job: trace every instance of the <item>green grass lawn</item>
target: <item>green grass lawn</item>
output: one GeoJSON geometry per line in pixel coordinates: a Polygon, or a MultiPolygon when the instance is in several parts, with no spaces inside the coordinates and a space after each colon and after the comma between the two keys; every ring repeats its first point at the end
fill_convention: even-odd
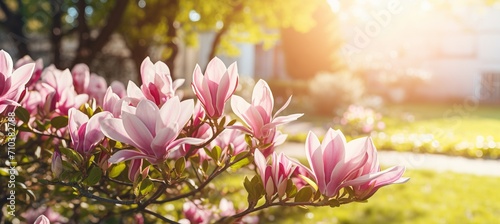
{"type": "MultiPolygon", "coordinates": [[[[420,223],[424,224],[435,223],[500,223],[500,194],[497,189],[500,184],[500,178],[489,177],[451,173],[438,173],[431,171],[421,171],[411,170],[406,172],[405,176],[410,177],[410,181],[404,184],[388,186],[379,190],[367,203],[356,203],[344,205],[338,208],[325,207],[308,209],[283,207],[266,210],[260,215],[260,223],[344,223],[348,224],[361,223],[420,223]]],[[[216,182],[233,185],[242,184],[243,177],[231,175],[216,182]]],[[[241,191],[241,195],[232,199],[241,206],[246,206],[246,193],[241,191]]]]}
{"type": "MultiPolygon", "coordinates": [[[[467,157],[500,158],[500,107],[490,106],[485,106],[471,107],[464,104],[452,104],[448,105],[438,104],[406,104],[404,105],[389,105],[382,108],[378,111],[382,114],[386,128],[382,131],[377,133],[373,133],[373,138],[377,147],[382,150],[389,150],[423,152],[465,156],[467,157]]],[[[316,116],[309,114],[300,120],[307,122],[323,127],[329,124],[335,128],[343,129],[343,126],[336,126],[332,125],[333,118],[316,116]]],[[[290,136],[289,140],[303,142],[307,133],[305,132],[290,136]]]]}

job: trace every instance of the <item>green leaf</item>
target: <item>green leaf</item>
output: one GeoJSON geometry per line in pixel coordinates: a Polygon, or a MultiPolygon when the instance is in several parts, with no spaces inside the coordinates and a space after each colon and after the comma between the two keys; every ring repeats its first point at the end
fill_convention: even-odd
{"type": "Polygon", "coordinates": [[[202,165],[202,169],[204,173],[207,173],[209,166],[208,161],[207,160],[203,160],[202,165]]]}
{"type": "Polygon", "coordinates": [[[287,181],[287,185],[286,192],[287,198],[291,198],[295,197],[295,196],[297,193],[297,188],[291,179],[288,179],[287,181]]]}
{"type": "Polygon", "coordinates": [[[338,207],[340,206],[340,202],[338,200],[331,198],[333,199],[329,199],[328,202],[329,206],[332,207],[338,207]]]}
{"type": "Polygon", "coordinates": [[[118,177],[126,167],[125,163],[120,163],[112,167],[110,172],[109,173],[109,177],[114,178],[118,177]]]}
{"type": "Polygon", "coordinates": [[[212,156],[212,151],[211,151],[207,148],[203,148],[206,154],[211,158],[215,160],[213,154],[212,156]]]}
{"type": "Polygon", "coordinates": [[[68,117],[66,116],[58,116],[51,119],[51,123],[52,127],[57,128],[55,129],[60,129],[65,127],[68,126],[68,117]]]}
{"type": "Polygon", "coordinates": [[[180,157],[180,158],[176,160],[175,165],[175,169],[177,173],[178,174],[182,174],[184,172],[186,160],[185,161],[185,157],[180,157]]]}
{"type": "Polygon", "coordinates": [[[16,111],[15,109],[15,114],[19,119],[25,123],[28,123],[30,118],[30,114],[25,108],[21,107],[17,107],[16,111]]]}
{"type": "MultiPolygon", "coordinates": [[[[232,165],[231,168],[235,170],[245,166],[253,162],[253,157],[249,156],[247,156],[251,154],[249,154],[245,152],[244,153],[240,153],[239,155],[244,154],[246,155],[243,155],[248,157],[244,158],[237,162],[232,165]]],[[[238,155],[237,156],[238,158],[238,155]]]]}
{"type": "Polygon", "coordinates": [[[246,134],[245,135],[245,142],[250,146],[254,145],[253,144],[252,137],[250,135],[246,134]]]}
{"type": "Polygon", "coordinates": [[[90,186],[92,186],[98,183],[100,180],[102,176],[102,171],[99,167],[95,166],[93,166],[90,171],[88,176],[87,177],[84,181],[84,183],[90,186]]]}
{"type": "Polygon", "coordinates": [[[221,147],[217,146],[214,146],[212,149],[212,155],[214,156],[211,158],[215,160],[213,161],[219,161],[221,157],[222,153],[222,151],[221,147]]]}
{"type": "Polygon", "coordinates": [[[63,147],[60,147],[59,149],[62,154],[65,155],[65,156],[78,164],[81,164],[83,162],[83,158],[79,153],[72,149],[63,147]]]}
{"type": "Polygon", "coordinates": [[[307,186],[302,188],[297,192],[297,193],[295,197],[295,202],[309,202],[311,198],[313,195],[313,189],[311,187],[307,186]]]}
{"type": "Polygon", "coordinates": [[[154,186],[153,182],[149,179],[145,179],[140,183],[139,190],[140,194],[142,195],[146,195],[153,190],[154,186]]]}
{"type": "Polygon", "coordinates": [[[235,124],[237,120],[235,119],[231,120],[227,125],[227,126],[231,126],[235,124]]]}
{"type": "Polygon", "coordinates": [[[9,176],[10,174],[9,175],[9,170],[6,168],[0,168],[0,176],[9,176]]]}
{"type": "Polygon", "coordinates": [[[247,199],[249,204],[249,207],[254,207],[258,200],[256,195],[258,194],[255,191],[255,189],[251,181],[245,175],[244,184],[245,190],[247,191],[248,195],[247,199]]]}
{"type": "Polygon", "coordinates": [[[223,116],[220,121],[219,124],[219,129],[225,128],[224,127],[226,121],[226,117],[224,116],[223,116]]]}

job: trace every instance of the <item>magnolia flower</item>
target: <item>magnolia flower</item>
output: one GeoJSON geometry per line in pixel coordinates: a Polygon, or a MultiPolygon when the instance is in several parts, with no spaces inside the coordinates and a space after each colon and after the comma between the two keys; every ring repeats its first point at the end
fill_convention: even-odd
{"type": "Polygon", "coordinates": [[[19,106],[18,100],[20,100],[22,93],[26,90],[25,86],[32,76],[35,64],[31,63],[24,65],[13,71],[13,64],[12,59],[8,53],[0,49],[0,114],[10,105],[15,106],[19,106]]]}
{"type": "MultiPolygon", "coordinates": [[[[360,186],[364,184],[375,184],[375,178],[382,176],[387,172],[400,177],[404,171],[401,167],[393,168],[381,173],[372,173],[372,164],[378,167],[378,163],[374,154],[376,150],[370,138],[365,137],[356,139],[347,143],[343,134],[337,130],[329,129],[324,138],[322,144],[314,133],[309,132],[306,141],[306,156],[311,168],[311,172],[315,179],[319,190],[325,197],[334,197],[339,193],[340,189],[346,186],[360,186]],[[368,175],[361,178],[360,175],[368,175]]],[[[362,193],[358,190],[359,194],[367,195],[370,193],[362,193]]],[[[391,183],[398,179],[390,179],[391,183]]],[[[384,181],[384,185],[390,183],[384,181]]]]}
{"type": "Polygon", "coordinates": [[[72,142],[74,149],[82,155],[87,156],[91,154],[93,149],[103,140],[104,136],[100,128],[101,124],[104,119],[111,117],[111,114],[108,112],[101,112],[96,114],[90,118],[85,114],[77,109],[71,108],[69,111],[68,122],[68,126],[72,142]]]}
{"type": "Polygon", "coordinates": [[[88,88],[86,93],[90,96],[88,97],[94,98],[96,101],[97,105],[102,105],[104,96],[108,87],[106,80],[102,77],[98,75],[94,74],[90,74],[90,80],[88,88]]]}
{"type": "Polygon", "coordinates": [[[185,202],[183,205],[183,211],[182,211],[185,218],[180,220],[179,219],[179,223],[186,224],[202,224],[209,223],[210,219],[212,215],[212,211],[201,204],[201,201],[197,200],[193,201],[195,202],[189,201],[185,202]]]}
{"type": "Polygon", "coordinates": [[[218,118],[223,115],[225,104],[234,92],[238,84],[238,72],[236,63],[231,64],[227,69],[223,62],[219,58],[215,57],[208,64],[204,76],[202,73],[199,65],[196,65],[193,75],[193,81],[191,86],[197,97],[203,105],[208,115],[213,118],[218,118]]]}
{"type": "Polygon", "coordinates": [[[280,199],[286,194],[287,181],[295,171],[296,165],[291,161],[282,153],[279,154],[273,153],[272,164],[268,166],[264,156],[259,150],[255,150],[254,155],[254,160],[257,167],[258,172],[261,178],[264,188],[266,192],[266,196],[268,200],[276,193],[277,193],[280,199]]]}
{"type": "MultiPolygon", "coordinates": [[[[141,78],[142,84],[140,89],[142,93],[140,94],[135,94],[135,98],[136,97],[140,99],[142,95],[149,100],[153,102],[157,105],[161,107],[167,100],[175,96],[175,91],[184,83],[184,79],[179,79],[172,82],[170,71],[167,65],[159,60],[154,65],[148,56],[143,61],[140,68],[141,72],[141,78]]],[[[129,95],[130,98],[134,96],[129,95]]]]}
{"type": "Polygon", "coordinates": [[[83,63],[79,63],[74,66],[71,71],[72,76],[73,80],[73,84],[76,92],[80,94],[85,93],[86,93],[89,86],[90,80],[90,71],[89,66],[83,63]]]}
{"type": "Polygon", "coordinates": [[[36,82],[40,79],[43,69],[44,68],[43,61],[41,58],[34,61],[30,56],[26,55],[15,63],[14,68],[17,69],[22,66],[27,64],[34,63],[35,63],[33,74],[31,77],[31,78],[26,85],[26,87],[29,87],[29,89],[33,89],[32,88],[36,82]]]}
{"type": "Polygon", "coordinates": [[[366,144],[367,150],[368,159],[366,163],[360,168],[358,172],[352,174],[355,178],[351,180],[346,181],[342,186],[349,186],[353,187],[355,196],[359,200],[365,200],[372,196],[378,189],[382,187],[390,184],[394,184],[403,183],[409,180],[409,178],[403,178],[402,176],[405,171],[405,166],[395,166],[387,169],[381,172],[379,162],[377,156],[377,152],[371,138],[367,138],[366,144]]]}
{"type": "Polygon", "coordinates": [[[327,197],[332,197],[338,194],[342,184],[351,175],[358,172],[358,170],[368,161],[367,148],[365,144],[366,138],[357,139],[347,143],[343,133],[337,130],[329,129],[325,135],[325,136],[321,144],[316,135],[310,131],[306,140],[306,156],[311,168],[320,192],[327,197]]]}
{"type": "Polygon", "coordinates": [[[192,115],[194,106],[193,100],[179,101],[178,97],[174,97],[169,100],[159,109],[156,104],[148,100],[142,100],[138,103],[137,108],[131,106],[125,107],[120,118],[108,118],[103,121],[101,127],[103,133],[108,137],[114,140],[134,146],[137,150],[128,149],[116,151],[108,160],[112,163],[117,163],[128,160],[137,159],[145,159],[154,164],[158,164],[164,162],[167,158],[170,152],[177,149],[183,144],[201,144],[204,140],[195,138],[188,137],[177,139],[181,131],[192,115]]]}
{"type": "MultiPolygon", "coordinates": [[[[263,80],[259,80],[253,90],[252,99],[251,103],[246,102],[244,99],[238,96],[233,96],[231,102],[231,106],[234,113],[244,122],[246,126],[240,126],[236,125],[228,128],[236,128],[250,134],[255,138],[259,140],[261,146],[266,145],[265,149],[281,143],[285,140],[286,136],[281,134],[276,128],[277,126],[296,120],[304,114],[294,114],[286,116],[278,116],[278,114],[286,108],[291,100],[291,96],[288,100],[273,116],[272,113],[274,106],[274,101],[272,93],[267,83],[263,80]]],[[[273,151],[268,149],[265,155],[266,157],[273,151]]]]}
{"type": "Polygon", "coordinates": [[[67,115],[70,108],[77,108],[86,102],[89,98],[87,94],[79,94],[75,91],[71,74],[68,69],[63,71],[59,70],[53,66],[50,66],[44,70],[42,74],[42,82],[40,92],[42,93],[42,97],[46,99],[44,106],[46,112],[50,112],[55,111],[60,114],[67,115]]]}
{"type": "Polygon", "coordinates": [[[73,79],[73,83],[75,91],[79,94],[88,94],[90,98],[94,98],[97,102],[98,105],[102,105],[103,98],[106,92],[107,87],[107,83],[105,79],[97,74],[91,73],[89,67],[85,64],[81,63],[75,65],[71,71],[73,79]]]}
{"type": "Polygon", "coordinates": [[[50,222],[48,218],[44,215],[40,215],[35,221],[34,224],[50,224],[50,222]]]}
{"type": "Polygon", "coordinates": [[[126,96],[126,91],[125,87],[123,83],[118,81],[114,81],[110,84],[110,88],[111,87],[113,92],[120,98],[122,98],[126,96]]]}

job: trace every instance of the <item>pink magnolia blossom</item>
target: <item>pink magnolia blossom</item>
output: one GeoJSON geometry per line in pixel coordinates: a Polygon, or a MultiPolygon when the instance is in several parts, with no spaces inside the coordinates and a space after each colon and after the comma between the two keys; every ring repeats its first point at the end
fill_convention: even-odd
{"type": "Polygon", "coordinates": [[[279,154],[273,153],[272,164],[268,166],[264,156],[259,150],[255,150],[254,155],[254,160],[257,167],[258,172],[261,178],[264,188],[266,192],[266,196],[268,200],[275,194],[277,193],[280,199],[284,196],[286,192],[287,182],[295,171],[296,165],[282,153],[279,154]]]}
{"type": "Polygon", "coordinates": [[[40,79],[43,69],[44,68],[43,61],[41,58],[35,61],[29,56],[27,55],[22,58],[18,60],[15,64],[14,68],[17,69],[22,66],[27,64],[34,63],[35,63],[33,74],[30,79],[26,85],[27,88],[33,89],[30,87],[33,87],[36,82],[40,79]]]}
{"type": "Polygon", "coordinates": [[[368,160],[357,172],[352,174],[355,178],[347,181],[341,186],[352,186],[354,190],[355,197],[359,200],[365,200],[372,196],[378,189],[382,187],[390,184],[394,184],[403,183],[409,180],[409,178],[403,178],[402,176],[405,171],[405,166],[395,166],[387,169],[383,171],[381,171],[379,163],[377,156],[377,152],[370,137],[365,142],[365,146],[367,149],[368,160]]]}
{"type": "Polygon", "coordinates": [[[68,69],[63,71],[59,70],[53,66],[49,66],[43,71],[42,76],[42,80],[41,87],[39,90],[45,100],[44,106],[45,112],[50,112],[54,111],[62,115],[67,115],[70,108],[77,108],[86,102],[89,98],[87,94],[79,94],[75,91],[71,74],[68,69]]]}
{"type": "Polygon", "coordinates": [[[90,118],[85,114],[77,109],[71,108],[69,111],[68,122],[68,126],[73,146],[76,151],[85,156],[89,156],[94,148],[105,138],[100,128],[102,123],[104,119],[111,117],[111,114],[108,112],[104,112],[98,113],[94,115],[90,118]]]}
{"type": "Polygon", "coordinates": [[[188,201],[183,204],[183,211],[182,211],[185,218],[180,220],[179,219],[179,223],[184,224],[204,224],[209,223],[210,219],[213,215],[211,210],[202,205],[201,206],[201,201],[197,200],[193,201],[188,201]]]}
{"type": "Polygon", "coordinates": [[[96,74],[90,72],[89,67],[85,64],[76,64],[71,71],[73,79],[73,83],[75,90],[78,94],[87,94],[90,98],[94,98],[97,102],[98,105],[102,105],[103,98],[105,94],[108,87],[106,80],[102,77],[96,74]]]}
{"type": "Polygon", "coordinates": [[[56,212],[49,207],[40,207],[35,209],[33,208],[29,208],[20,215],[25,219],[25,223],[36,223],[37,218],[38,219],[43,220],[55,223],[66,223],[68,222],[67,218],[64,217],[60,214],[56,212]],[[43,219],[45,218],[40,218],[41,216],[45,217],[47,220],[43,219]]]}
{"type": "Polygon", "coordinates": [[[113,92],[120,98],[122,98],[126,96],[126,91],[125,87],[123,83],[118,81],[114,81],[110,84],[110,88],[111,87],[113,92]]]}
{"type": "Polygon", "coordinates": [[[327,197],[332,197],[337,195],[342,185],[352,174],[357,173],[360,168],[367,162],[368,158],[366,143],[366,138],[362,138],[351,141],[347,144],[343,133],[337,130],[329,129],[325,135],[322,143],[321,144],[316,135],[310,131],[306,140],[306,156],[311,168],[320,192],[327,197]]]}
{"type": "Polygon", "coordinates": [[[48,218],[44,215],[40,215],[35,221],[34,224],[50,224],[50,222],[48,218]]]}
{"type": "Polygon", "coordinates": [[[376,158],[376,150],[370,138],[364,137],[353,140],[347,143],[343,134],[337,130],[329,129],[326,134],[321,144],[314,132],[309,132],[306,141],[306,155],[319,190],[325,197],[334,197],[339,193],[340,189],[346,186],[354,186],[359,187],[356,194],[363,198],[370,196],[374,193],[374,188],[368,189],[369,192],[361,191],[374,186],[380,187],[398,181],[404,171],[404,167],[395,167],[379,173],[379,169],[378,162],[376,158]],[[364,184],[372,185],[368,187],[364,184]]]}
{"type": "Polygon", "coordinates": [[[144,97],[153,102],[160,107],[169,99],[175,96],[175,91],[184,83],[184,79],[180,79],[173,81],[172,80],[168,66],[164,62],[158,61],[154,65],[148,56],[146,59],[144,59],[141,65],[141,78],[142,84],[140,89],[144,97]]]}
{"type": "Polygon", "coordinates": [[[97,105],[102,105],[104,96],[108,87],[106,80],[101,76],[95,74],[91,74],[90,76],[90,80],[88,88],[86,93],[90,96],[88,97],[94,98],[96,101],[97,105]]]}
{"type": "Polygon", "coordinates": [[[195,138],[188,137],[177,139],[181,131],[192,115],[194,106],[193,100],[179,101],[178,97],[174,97],[169,100],[159,109],[156,104],[148,100],[142,100],[138,103],[137,108],[131,106],[125,107],[120,118],[111,118],[105,119],[102,123],[101,129],[106,136],[117,141],[125,143],[134,146],[137,150],[128,149],[116,151],[109,160],[112,163],[135,159],[145,159],[154,164],[158,164],[164,162],[167,158],[170,152],[177,149],[183,144],[201,144],[204,140],[195,138]]]}
{"type": "Polygon", "coordinates": [[[250,134],[255,138],[259,140],[260,145],[269,145],[265,148],[272,150],[266,150],[265,155],[267,157],[271,153],[274,146],[284,142],[286,135],[282,135],[277,129],[277,126],[296,120],[304,114],[294,114],[286,116],[278,116],[278,114],[284,110],[291,101],[291,96],[288,100],[273,116],[272,112],[274,107],[274,101],[272,93],[267,83],[263,80],[259,80],[253,90],[252,99],[251,103],[246,102],[244,99],[238,96],[232,96],[231,105],[233,111],[245,124],[245,126],[236,126],[229,127],[239,129],[250,134]]]}
{"type": "Polygon", "coordinates": [[[191,86],[197,97],[203,105],[208,115],[213,118],[217,118],[223,115],[225,104],[234,92],[238,84],[238,72],[236,63],[231,64],[227,69],[223,62],[218,58],[216,57],[208,63],[204,76],[202,73],[200,67],[196,65],[193,75],[193,81],[191,86]]]}
{"type": "Polygon", "coordinates": [[[8,53],[0,49],[0,113],[2,113],[9,105],[13,106],[17,106],[21,105],[18,102],[26,88],[25,86],[32,76],[35,64],[31,63],[24,65],[13,71],[13,64],[12,59],[8,53]]]}
{"type": "Polygon", "coordinates": [[[71,72],[73,79],[73,84],[75,88],[75,91],[80,94],[85,93],[86,93],[89,86],[90,80],[90,70],[87,64],[80,63],[78,64],[77,64],[72,68],[71,72]]]}

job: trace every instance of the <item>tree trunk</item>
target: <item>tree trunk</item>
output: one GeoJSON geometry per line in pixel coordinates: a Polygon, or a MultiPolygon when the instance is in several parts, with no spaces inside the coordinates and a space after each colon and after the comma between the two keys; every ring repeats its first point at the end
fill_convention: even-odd
{"type": "Polygon", "coordinates": [[[79,45],[76,56],[73,61],[72,66],[78,63],[83,63],[90,64],[95,57],[98,52],[103,48],[120,23],[127,7],[129,0],[116,1],[115,5],[108,15],[106,19],[106,24],[100,31],[98,36],[93,40],[90,35],[90,30],[87,24],[85,17],[85,8],[87,5],[85,0],[79,0],[77,3],[78,17],[79,45]]]}
{"type": "Polygon", "coordinates": [[[175,59],[179,51],[179,49],[175,41],[177,34],[176,27],[175,29],[174,24],[175,20],[170,20],[170,17],[168,23],[169,25],[167,35],[168,36],[170,40],[167,44],[167,48],[170,49],[171,52],[169,56],[165,61],[166,65],[169,67],[172,78],[173,79],[178,74],[174,74],[175,72],[175,59]]]}
{"type": "Polygon", "coordinates": [[[136,45],[129,46],[129,48],[133,54],[131,54],[131,57],[135,65],[136,70],[137,78],[138,83],[142,83],[141,75],[140,70],[141,65],[143,60],[148,56],[148,48],[144,46],[140,46],[139,44],[134,44],[136,45]]]}
{"type": "Polygon", "coordinates": [[[240,2],[240,3],[234,6],[233,9],[232,13],[230,14],[224,19],[223,26],[216,34],[216,35],[212,43],[211,49],[208,58],[207,62],[208,61],[215,57],[217,49],[220,43],[222,37],[228,30],[234,18],[243,8],[243,3],[240,2]]]}
{"type": "Polygon", "coordinates": [[[62,68],[61,61],[61,53],[62,31],[62,15],[61,6],[59,1],[51,0],[51,4],[53,15],[51,34],[51,38],[52,48],[53,55],[52,62],[56,67],[57,68],[61,69],[62,68]]]}

